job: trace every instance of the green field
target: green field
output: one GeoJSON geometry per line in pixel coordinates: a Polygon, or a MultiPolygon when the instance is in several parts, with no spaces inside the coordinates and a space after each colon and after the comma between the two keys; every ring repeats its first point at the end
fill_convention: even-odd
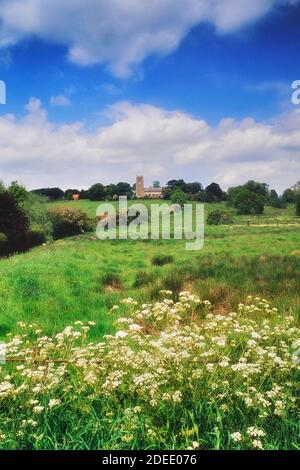
{"type": "MultiPolygon", "coordinates": [[[[294,366],[290,365],[291,345],[299,331],[289,322],[300,320],[300,240],[298,219],[293,217],[294,208],[290,206],[286,211],[267,208],[264,216],[259,219],[252,217],[250,227],[241,216],[233,226],[206,226],[204,248],[200,251],[185,251],[185,241],[164,240],[154,241],[99,241],[92,232],[57,241],[0,261],[0,336],[3,341],[7,334],[21,335],[18,322],[34,325],[25,336],[16,336],[18,345],[11,348],[28,365],[17,368],[14,364],[1,367],[0,398],[2,405],[0,432],[0,448],[53,449],[162,449],[199,447],[204,449],[253,448],[261,445],[268,449],[299,449],[299,417],[295,408],[294,396],[298,381],[294,366]],[[161,300],[161,290],[170,290],[175,303],[181,291],[188,291],[211,303],[213,315],[222,322],[222,326],[215,325],[209,318],[205,320],[202,308],[188,307],[183,321],[187,329],[179,334],[177,326],[170,323],[169,312],[155,320],[158,307],[164,312],[164,303],[153,308],[153,322],[135,319],[149,334],[118,341],[113,337],[108,339],[107,352],[100,365],[96,362],[102,357],[101,346],[96,346],[103,337],[120,329],[116,324],[118,317],[128,316],[128,305],[120,304],[121,300],[130,297],[140,304],[161,300]],[[208,357],[223,364],[218,372],[208,376],[206,367],[197,369],[184,355],[191,349],[193,358],[199,357],[198,343],[191,345],[200,328],[208,357]],[[73,333],[64,333],[60,345],[47,349],[54,336],[77,320],[96,323],[87,339],[83,334],[79,345],[73,333]],[[230,316],[249,295],[267,299],[280,313],[280,318],[263,302],[242,311],[238,328],[230,316]],[[235,364],[246,353],[257,366],[257,372],[227,372],[227,360],[235,364]],[[158,354],[153,352],[152,338],[156,339],[160,333],[176,338],[158,354]],[[258,336],[265,331],[256,350],[266,355],[263,361],[253,352],[247,352],[248,344],[252,344],[251,334],[258,336]],[[211,345],[211,336],[222,339],[223,335],[232,341],[222,353],[217,345],[211,345]],[[64,362],[56,367],[38,363],[40,357],[47,358],[48,354],[64,362]],[[93,362],[74,367],[79,352],[93,362]],[[132,386],[135,375],[139,381],[145,381],[142,392],[132,386]],[[120,390],[115,374],[126,374],[120,390]],[[255,438],[256,432],[266,434],[265,438],[255,438]],[[175,351],[181,359],[169,359],[175,351]],[[193,383],[196,371],[202,379],[193,383]],[[248,397],[249,407],[239,397],[248,397]],[[14,382],[14,389],[9,388],[7,380],[14,382]],[[274,396],[268,405],[265,396],[274,396]],[[50,399],[60,404],[52,408],[50,399]],[[119,310],[110,311],[118,303],[119,310]],[[157,375],[161,369],[165,375],[157,375]],[[151,376],[151,384],[145,380],[151,376]]],[[[94,218],[98,202],[81,201],[64,203],[81,208],[94,218]]],[[[206,204],[206,213],[220,206],[206,204]]]]}
{"type": "MultiPolygon", "coordinates": [[[[74,320],[80,319],[97,321],[96,335],[106,333],[112,329],[112,318],[106,313],[117,301],[129,295],[140,300],[155,298],[161,288],[180,290],[185,286],[224,309],[233,308],[235,304],[249,294],[257,294],[265,296],[280,306],[291,308],[298,314],[300,309],[298,274],[300,270],[300,243],[299,226],[264,226],[261,218],[262,227],[240,226],[206,227],[204,249],[200,251],[185,251],[185,241],[164,240],[156,241],[96,241],[92,233],[57,241],[22,254],[0,261],[0,293],[1,297],[0,314],[0,336],[15,330],[16,320],[34,322],[42,326],[47,333],[51,334],[74,320]],[[153,265],[153,257],[172,256],[172,261],[162,266],[153,265]]],[[[95,216],[97,202],[82,201],[74,203],[62,203],[82,208],[91,216],[95,216]]],[[[267,207],[266,217],[286,219],[291,216],[293,207],[282,211],[267,207]]],[[[206,214],[220,205],[206,205],[206,214]]]]}

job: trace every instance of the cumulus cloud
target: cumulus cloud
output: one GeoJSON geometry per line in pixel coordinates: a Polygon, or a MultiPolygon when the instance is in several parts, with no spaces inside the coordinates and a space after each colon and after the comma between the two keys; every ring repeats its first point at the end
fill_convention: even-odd
{"type": "Polygon", "coordinates": [[[82,123],[76,122],[69,124],[54,124],[50,122],[39,100],[33,97],[27,106],[25,115],[20,119],[10,114],[0,117],[0,157],[1,171],[0,178],[7,182],[18,179],[31,188],[44,186],[85,187],[99,181],[106,183],[122,180],[133,182],[137,173],[145,174],[148,184],[154,179],[159,179],[163,182],[174,177],[183,177],[189,180],[198,180],[207,185],[214,179],[226,187],[242,183],[251,178],[262,180],[281,191],[299,179],[300,169],[300,112],[296,110],[269,122],[258,122],[250,118],[239,121],[225,118],[216,126],[210,126],[207,122],[180,111],[170,111],[143,104],[136,105],[126,102],[117,103],[106,110],[107,124],[92,131],[87,131],[82,123]]]}
{"type": "Polygon", "coordinates": [[[69,98],[65,96],[60,94],[61,95],[51,96],[50,100],[50,104],[53,106],[63,107],[70,106],[71,103],[69,98]]]}
{"type": "Polygon", "coordinates": [[[0,48],[15,44],[25,38],[32,36],[67,46],[70,60],[81,65],[101,63],[107,64],[111,72],[120,77],[126,77],[132,73],[132,68],[151,54],[164,55],[174,51],[185,36],[193,27],[203,22],[210,22],[220,34],[232,32],[261,17],[278,5],[297,5],[300,0],[146,0],[0,0],[0,48]]]}

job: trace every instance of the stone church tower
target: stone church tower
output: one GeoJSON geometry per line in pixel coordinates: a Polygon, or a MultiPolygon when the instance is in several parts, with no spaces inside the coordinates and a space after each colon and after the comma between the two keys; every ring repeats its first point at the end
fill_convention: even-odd
{"type": "Polygon", "coordinates": [[[143,198],[145,196],[144,187],[144,177],[142,176],[137,176],[136,181],[136,197],[139,198],[143,198]]]}

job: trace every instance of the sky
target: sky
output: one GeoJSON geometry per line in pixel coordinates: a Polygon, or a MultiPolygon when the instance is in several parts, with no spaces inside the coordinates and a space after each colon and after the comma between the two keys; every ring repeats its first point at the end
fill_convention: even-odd
{"type": "Polygon", "coordinates": [[[6,83],[6,104],[0,104],[0,179],[7,183],[16,179],[31,189],[43,187],[86,188],[97,182],[108,183],[122,181],[134,182],[136,175],[143,174],[147,185],[159,179],[163,185],[172,178],[183,178],[187,181],[199,181],[205,186],[216,180],[224,189],[253,179],[265,182],[280,192],[300,180],[300,106],[292,103],[292,83],[300,78],[300,0],[147,0],[0,0],[0,79],[6,83]]]}

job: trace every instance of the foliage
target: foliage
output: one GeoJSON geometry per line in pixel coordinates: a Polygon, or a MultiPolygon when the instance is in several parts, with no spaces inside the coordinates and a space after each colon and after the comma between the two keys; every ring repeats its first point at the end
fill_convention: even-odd
{"type": "Polygon", "coordinates": [[[79,209],[75,209],[71,207],[58,207],[48,212],[49,219],[51,220],[53,233],[53,237],[56,239],[77,234],[90,229],[89,221],[87,215],[83,211],[79,209]]]}
{"type": "Polygon", "coordinates": [[[9,193],[14,199],[18,205],[22,206],[25,202],[28,196],[28,193],[25,187],[21,185],[16,181],[13,181],[10,185],[7,190],[9,193]]]}
{"type": "Polygon", "coordinates": [[[218,202],[222,201],[223,197],[223,192],[219,184],[215,183],[211,183],[210,185],[206,187],[205,192],[205,201],[208,202],[218,202]]]}
{"type": "MultiPolygon", "coordinates": [[[[27,197],[23,204],[23,208],[28,218],[31,231],[35,231],[39,234],[43,234],[43,242],[46,240],[51,240],[52,236],[52,231],[53,229],[51,220],[49,216],[45,202],[45,198],[37,194],[27,193],[27,197]]],[[[38,240],[38,234],[37,237],[38,240]]]]}
{"type": "Polygon", "coordinates": [[[271,190],[270,193],[269,202],[271,207],[280,208],[284,208],[286,207],[286,203],[284,202],[283,198],[279,197],[276,191],[275,190],[271,190]]]}
{"type": "Polygon", "coordinates": [[[133,195],[133,191],[131,186],[129,183],[123,182],[119,182],[116,186],[116,193],[115,193],[118,197],[123,196],[125,196],[129,199],[131,199],[133,195]]]}
{"type": "MultiPolygon", "coordinates": [[[[258,214],[264,212],[261,208],[261,204],[265,205],[265,204],[269,203],[270,196],[267,184],[256,182],[250,179],[245,185],[229,188],[227,195],[227,200],[232,206],[236,207],[236,201],[242,199],[246,200],[246,193],[249,200],[247,205],[249,209],[245,212],[246,208],[243,208],[243,212],[239,212],[242,214],[249,214],[253,213],[258,214]],[[241,192],[244,196],[239,196],[241,192]],[[252,198],[253,203],[249,202],[252,198]]],[[[244,202],[242,205],[244,206],[244,202]]]]}
{"type": "MultiPolygon", "coordinates": [[[[171,292],[165,290],[162,301],[139,306],[130,298],[121,301],[128,313],[117,320],[117,333],[107,336],[102,342],[90,343],[89,331],[94,324],[77,321],[52,338],[47,336],[33,324],[27,326],[20,322],[18,336],[8,338],[6,349],[7,364],[0,368],[0,392],[1,406],[0,432],[2,449],[72,449],[76,448],[147,449],[291,449],[297,447],[297,399],[299,366],[292,359],[292,344],[299,340],[300,331],[295,325],[293,317],[281,314],[264,299],[250,297],[233,312],[227,315],[215,313],[209,301],[203,301],[188,292],[181,292],[177,301],[171,292]]],[[[118,309],[117,305],[111,312],[112,316],[118,309]]]]}
{"type": "Polygon", "coordinates": [[[16,250],[22,247],[24,243],[25,238],[29,228],[29,221],[27,216],[22,208],[18,205],[16,201],[11,194],[7,191],[0,193],[0,233],[4,233],[12,250],[16,250]]]}
{"type": "Polygon", "coordinates": [[[100,201],[105,199],[105,197],[106,193],[105,188],[102,184],[98,183],[90,187],[88,191],[89,197],[90,200],[95,201],[100,201]]]}
{"type": "Polygon", "coordinates": [[[173,263],[174,259],[173,256],[169,255],[158,255],[154,257],[153,257],[151,261],[154,266],[163,266],[167,264],[173,263]]]}
{"type": "Polygon", "coordinates": [[[64,198],[64,196],[65,192],[59,188],[40,188],[42,189],[37,189],[32,191],[33,194],[36,194],[42,196],[46,198],[50,201],[54,201],[59,200],[64,198]]]}
{"type": "Polygon", "coordinates": [[[230,225],[235,223],[235,221],[233,217],[229,212],[222,210],[217,209],[209,213],[207,220],[208,225],[230,225]]]}
{"type": "Polygon", "coordinates": [[[185,203],[186,204],[188,199],[186,194],[181,190],[180,189],[176,189],[171,195],[171,200],[173,204],[177,204],[183,207],[185,203]]]}
{"type": "Polygon", "coordinates": [[[249,214],[254,214],[259,215],[264,212],[264,200],[262,196],[252,192],[245,188],[242,188],[236,195],[233,201],[233,205],[237,210],[238,214],[248,215],[249,214]]]}

